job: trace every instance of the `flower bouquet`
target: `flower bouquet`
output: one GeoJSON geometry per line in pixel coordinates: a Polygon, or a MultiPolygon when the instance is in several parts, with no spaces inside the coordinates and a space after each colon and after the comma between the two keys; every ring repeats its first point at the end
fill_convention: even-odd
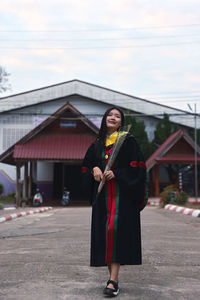
{"type": "MultiPolygon", "coordinates": [[[[110,170],[113,165],[118,154],[125,139],[130,130],[131,126],[132,125],[128,125],[123,127],[118,131],[118,134],[115,142],[110,156],[108,160],[108,162],[105,168],[104,173],[110,170]]],[[[100,193],[101,192],[105,182],[104,180],[101,180],[100,184],[99,184],[97,192],[96,199],[96,201],[100,193]]]]}

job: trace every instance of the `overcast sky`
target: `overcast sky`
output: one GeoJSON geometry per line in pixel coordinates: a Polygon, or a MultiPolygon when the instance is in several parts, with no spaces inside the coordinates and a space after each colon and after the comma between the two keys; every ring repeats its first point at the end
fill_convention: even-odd
{"type": "Polygon", "coordinates": [[[77,79],[157,102],[178,108],[187,109],[188,102],[194,110],[194,103],[197,103],[197,111],[200,112],[200,0],[110,0],[81,0],[2,0],[0,7],[0,63],[10,74],[11,91],[0,95],[5,96],[71,80],[77,79]]]}

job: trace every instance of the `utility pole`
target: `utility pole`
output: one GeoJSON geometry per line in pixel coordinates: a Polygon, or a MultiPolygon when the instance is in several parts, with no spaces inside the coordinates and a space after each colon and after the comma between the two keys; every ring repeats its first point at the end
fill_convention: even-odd
{"type": "MultiPolygon", "coordinates": [[[[194,128],[195,144],[195,201],[198,202],[198,171],[197,154],[197,126],[196,117],[197,119],[196,110],[196,102],[194,105],[194,128]]],[[[191,107],[189,103],[188,106],[193,113],[193,111],[191,107]]]]}
{"type": "Polygon", "coordinates": [[[197,156],[197,134],[196,117],[197,119],[196,112],[196,102],[194,106],[195,108],[195,118],[194,116],[195,120],[195,199],[197,203],[198,201],[198,171],[197,156]]]}

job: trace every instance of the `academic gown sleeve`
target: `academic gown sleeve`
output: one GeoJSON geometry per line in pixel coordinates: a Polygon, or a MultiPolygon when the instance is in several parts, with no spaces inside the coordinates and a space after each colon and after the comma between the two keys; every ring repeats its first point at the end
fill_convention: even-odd
{"type": "Polygon", "coordinates": [[[93,143],[88,149],[85,156],[83,161],[81,170],[82,174],[81,191],[82,189],[83,196],[89,199],[90,204],[92,204],[94,196],[94,194],[96,189],[96,185],[97,185],[93,177],[92,173],[92,169],[96,166],[100,166],[95,154],[95,144],[93,143]]]}
{"type": "Polygon", "coordinates": [[[138,144],[133,136],[129,136],[124,142],[121,148],[113,171],[115,176],[116,180],[121,188],[129,194],[133,193],[138,195],[138,201],[140,204],[141,210],[145,206],[148,199],[147,194],[147,182],[146,167],[143,156],[138,144]]]}

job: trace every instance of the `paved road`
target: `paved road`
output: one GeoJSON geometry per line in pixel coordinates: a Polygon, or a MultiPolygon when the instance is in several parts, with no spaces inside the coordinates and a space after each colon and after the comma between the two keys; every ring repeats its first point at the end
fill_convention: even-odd
{"type": "MultiPolygon", "coordinates": [[[[57,208],[49,212],[21,218],[0,224],[0,300],[55,300],[68,299],[73,300],[92,299],[103,299],[102,290],[108,277],[106,268],[89,268],[90,214],[92,210],[88,207],[71,207],[67,208],[57,208]]],[[[178,300],[187,299],[200,299],[200,219],[182,215],[152,207],[148,207],[142,212],[143,266],[125,266],[121,268],[120,279],[121,292],[117,299],[163,300],[168,299],[178,300]]]]}

